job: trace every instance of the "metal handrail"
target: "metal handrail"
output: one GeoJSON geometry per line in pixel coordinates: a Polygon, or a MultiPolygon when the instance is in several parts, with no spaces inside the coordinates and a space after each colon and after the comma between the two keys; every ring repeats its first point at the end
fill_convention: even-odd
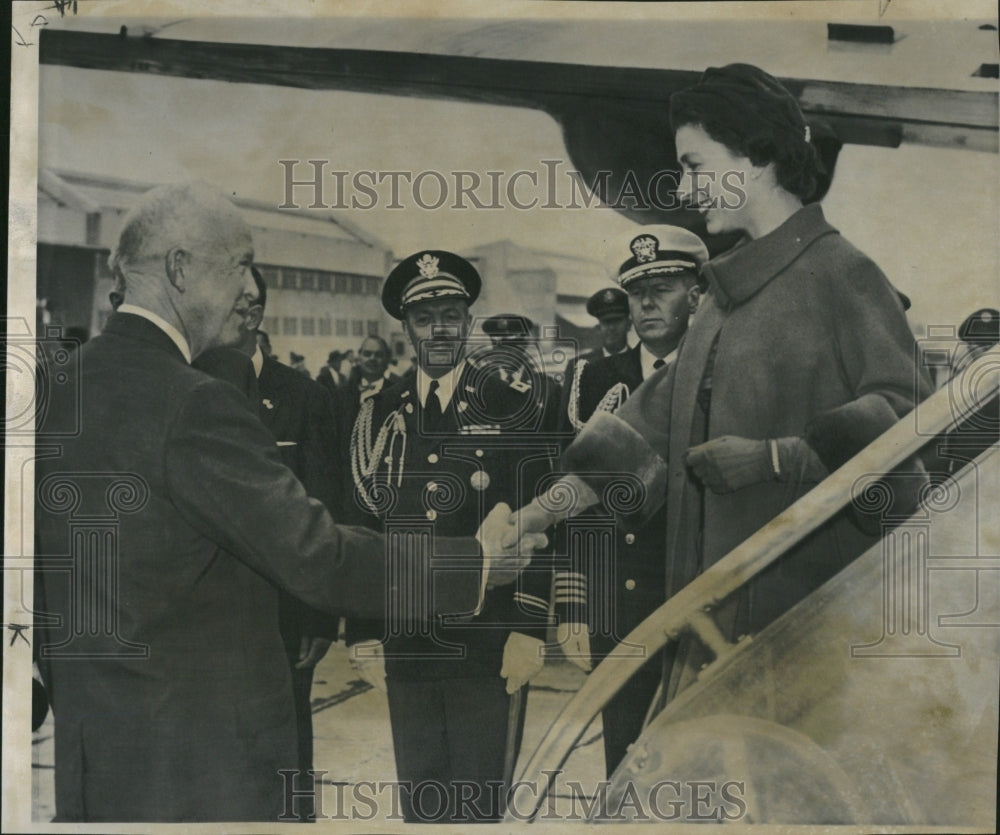
{"type": "Polygon", "coordinates": [[[517,809],[519,822],[534,817],[545,801],[552,781],[595,716],[649,658],[680,632],[698,622],[704,611],[732,593],[851,502],[858,482],[873,473],[886,473],[920,450],[931,437],[948,432],[1000,390],[1000,347],[995,345],[849,461],[669,599],[632,631],[589,675],[582,687],[561,710],[514,784],[508,809],[517,809]],[[630,656],[628,649],[637,645],[647,647],[643,657],[630,656]],[[988,385],[982,387],[974,385],[985,377],[988,385]],[[916,420],[920,434],[913,429],[916,420]]]}

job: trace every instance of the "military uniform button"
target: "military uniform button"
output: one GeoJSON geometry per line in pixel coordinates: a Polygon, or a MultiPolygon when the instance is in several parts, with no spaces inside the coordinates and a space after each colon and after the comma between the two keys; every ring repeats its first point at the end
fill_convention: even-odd
{"type": "Polygon", "coordinates": [[[427,482],[426,488],[428,492],[434,492],[438,489],[438,485],[434,482],[427,482]]]}
{"type": "Polygon", "coordinates": [[[484,453],[482,449],[476,449],[475,452],[476,457],[483,457],[484,453]]]}
{"type": "Polygon", "coordinates": [[[437,454],[433,453],[430,453],[427,458],[428,462],[433,464],[438,462],[439,458],[437,454]]]}
{"type": "Polygon", "coordinates": [[[625,537],[625,542],[630,545],[635,543],[635,535],[631,533],[627,533],[625,537]]]}
{"type": "Polygon", "coordinates": [[[437,516],[437,512],[433,509],[429,509],[426,513],[426,518],[431,521],[436,520],[437,516]]]}
{"type": "Polygon", "coordinates": [[[626,590],[633,591],[636,587],[636,582],[632,579],[628,579],[625,583],[626,590]]]}

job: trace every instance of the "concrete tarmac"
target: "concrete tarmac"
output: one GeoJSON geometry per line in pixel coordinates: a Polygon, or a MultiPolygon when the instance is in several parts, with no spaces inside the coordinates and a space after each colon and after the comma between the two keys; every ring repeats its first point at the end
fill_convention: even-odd
{"type": "MultiPolygon", "coordinates": [[[[360,680],[350,666],[343,641],[334,645],[316,668],[312,693],[314,732],[314,766],[322,782],[322,813],[326,818],[340,821],[349,828],[351,819],[364,829],[383,822],[394,830],[403,825],[393,812],[390,788],[380,792],[366,783],[389,783],[396,780],[386,696],[360,680]]],[[[529,689],[523,745],[515,775],[520,771],[565,703],[584,681],[586,674],[560,658],[549,660],[529,689]]],[[[557,783],[556,794],[563,814],[578,817],[581,809],[572,801],[565,781],[576,781],[590,796],[605,777],[600,717],[584,733],[557,783]]],[[[35,822],[51,821],[55,813],[53,720],[51,712],[45,724],[33,734],[32,759],[33,764],[32,809],[35,822]]]]}

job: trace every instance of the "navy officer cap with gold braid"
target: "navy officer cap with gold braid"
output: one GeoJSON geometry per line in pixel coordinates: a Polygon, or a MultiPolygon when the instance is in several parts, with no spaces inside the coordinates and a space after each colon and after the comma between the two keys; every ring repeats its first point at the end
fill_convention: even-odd
{"type": "Polygon", "coordinates": [[[614,274],[621,288],[625,290],[638,279],[657,276],[689,275],[696,278],[702,265],[710,258],[705,245],[697,235],[681,227],[669,225],[647,225],[638,232],[634,230],[620,236],[612,242],[608,255],[609,272],[614,274]],[[627,252],[628,257],[622,261],[627,252]]]}
{"type": "Polygon", "coordinates": [[[382,305],[390,315],[399,320],[403,319],[407,308],[417,303],[448,298],[462,298],[470,305],[478,298],[481,288],[481,276],[469,261],[456,254],[442,250],[421,250],[401,261],[390,273],[382,287],[382,305]]]}

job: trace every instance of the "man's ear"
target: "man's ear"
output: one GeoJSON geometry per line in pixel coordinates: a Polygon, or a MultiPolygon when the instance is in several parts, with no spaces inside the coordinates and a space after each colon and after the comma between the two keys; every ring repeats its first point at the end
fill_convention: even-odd
{"type": "Polygon", "coordinates": [[[249,331],[255,331],[261,326],[263,319],[263,307],[260,305],[253,305],[248,310],[244,318],[244,328],[249,331]]]}
{"type": "Polygon", "coordinates": [[[165,257],[165,268],[168,279],[175,289],[182,293],[186,291],[186,276],[185,271],[190,262],[190,253],[180,247],[172,247],[167,253],[165,257]]]}
{"type": "Polygon", "coordinates": [[[689,310],[689,314],[692,315],[696,312],[700,301],[701,294],[697,284],[694,284],[688,289],[687,294],[689,310]]]}

